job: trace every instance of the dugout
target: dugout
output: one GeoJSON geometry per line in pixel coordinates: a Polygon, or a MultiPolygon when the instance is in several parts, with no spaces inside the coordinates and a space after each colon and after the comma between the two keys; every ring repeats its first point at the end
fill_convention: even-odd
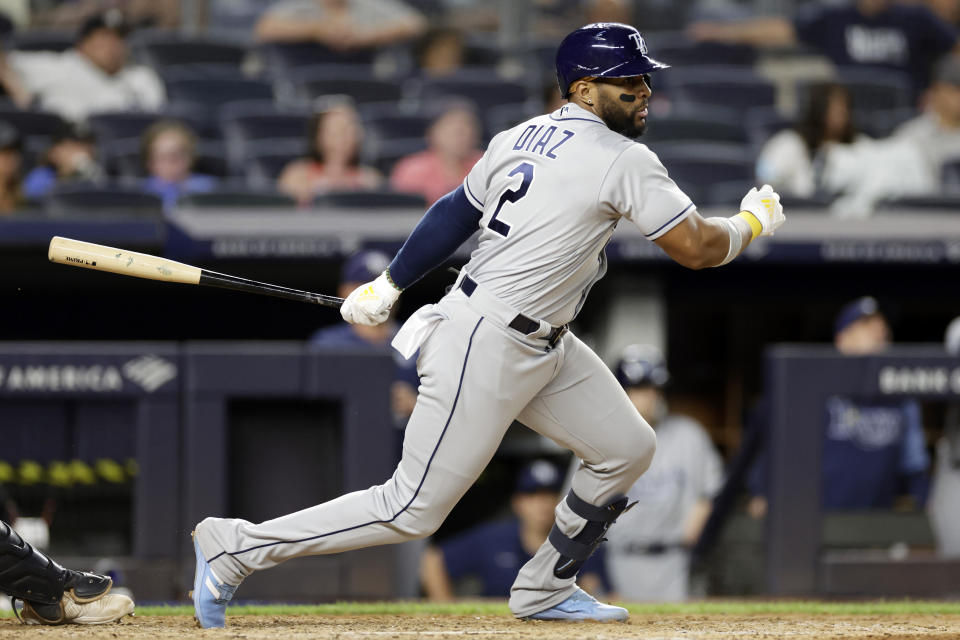
{"type": "MultiPolygon", "coordinates": [[[[190,526],[207,516],[231,516],[259,522],[318,504],[342,494],[380,484],[391,476],[399,452],[399,433],[393,425],[388,392],[394,373],[393,359],[384,351],[306,348],[302,342],[194,342],[183,345],[184,380],[183,413],[184,448],[182,521],[190,526]]],[[[411,572],[397,570],[397,563],[404,561],[405,545],[365,549],[341,554],[302,558],[253,575],[243,585],[242,598],[255,600],[316,601],[339,599],[391,598],[410,591],[403,578],[411,572]]],[[[180,556],[184,558],[182,578],[185,584],[192,580],[193,566],[189,529],[182,530],[180,556]]]]}
{"type": "MultiPolygon", "coordinates": [[[[839,355],[831,346],[777,345],[767,350],[766,363],[770,405],[768,449],[769,460],[768,479],[769,510],[766,521],[766,584],[768,593],[776,595],[868,596],[887,595],[938,596],[960,593],[960,559],[948,559],[929,553],[890,554],[865,551],[824,551],[824,539],[837,537],[838,521],[835,516],[826,517],[821,508],[822,483],[821,464],[825,408],[828,397],[837,395],[891,399],[912,397],[924,402],[957,403],[960,399],[960,359],[946,354],[940,345],[892,348],[878,356],[852,357],[839,355]]],[[[871,518],[870,514],[848,515],[850,525],[897,528],[897,517],[871,518]]],[[[902,535],[913,535],[907,527],[902,535]]]]}
{"type": "MultiPolygon", "coordinates": [[[[18,343],[0,342],[0,421],[2,484],[23,515],[52,517],[52,541],[61,562],[73,562],[70,556],[123,557],[138,565],[150,567],[171,579],[174,573],[164,566],[177,548],[178,481],[180,360],[178,347],[168,342],[86,343],[70,342],[18,343]]],[[[77,559],[78,566],[93,568],[93,559],[77,559]]],[[[110,571],[114,565],[107,560],[97,568],[110,571]]]]}

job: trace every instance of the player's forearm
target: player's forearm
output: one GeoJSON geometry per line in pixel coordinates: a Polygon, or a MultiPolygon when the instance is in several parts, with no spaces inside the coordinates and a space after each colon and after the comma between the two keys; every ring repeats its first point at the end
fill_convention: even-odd
{"type": "Polygon", "coordinates": [[[476,232],[482,213],[468,202],[462,186],[439,200],[429,209],[408,238],[388,268],[389,275],[396,287],[401,290],[407,288],[452,255],[458,247],[476,232]]]}
{"type": "Polygon", "coordinates": [[[261,42],[293,42],[315,40],[317,36],[317,24],[311,20],[300,21],[274,16],[267,14],[262,17],[255,26],[255,39],[261,42]]]}
{"type": "Polygon", "coordinates": [[[689,32],[693,39],[703,41],[714,41],[735,44],[744,44],[764,48],[794,45],[797,41],[795,29],[789,21],[779,17],[755,18],[744,22],[714,23],[698,23],[691,26],[689,32]]]}

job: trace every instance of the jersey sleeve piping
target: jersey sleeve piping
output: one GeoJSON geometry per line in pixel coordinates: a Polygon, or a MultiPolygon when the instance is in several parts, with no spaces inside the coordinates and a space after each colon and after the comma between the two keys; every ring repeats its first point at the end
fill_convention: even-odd
{"type": "Polygon", "coordinates": [[[692,201],[688,206],[653,232],[645,235],[646,239],[654,240],[666,233],[682,221],[686,217],[688,216],[694,206],[692,201]]]}
{"type": "Polygon", "coordinates": [[[480,211],[483,212],[484,210],[484,203],[478,198],[474,195],[470,187],[469,182],[469,177],[464,180],[465,191],[468,196],[467,200],[472,205],[480,211]]]}

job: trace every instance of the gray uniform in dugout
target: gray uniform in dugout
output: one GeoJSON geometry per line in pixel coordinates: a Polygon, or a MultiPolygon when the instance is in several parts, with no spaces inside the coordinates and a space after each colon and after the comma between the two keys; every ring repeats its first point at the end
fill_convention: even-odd
{"type": "Polygon", "coordinates": [[[626,491],[651,464],[656,438],[605,364],[566,327],[580,309],[590,288],[605,272],[604,248],[619,221],[626,219],[678,261],[689,266],[715,266],[732,261],[756,234],[771,233],[784,220],[777,196],[769,187],[751,190],[741,203],[742,213],[730,218],[701,218],[688,197],[674,183],[649,148],[609,128],[612,121],[630,132],[645,119],[650,80],[641,74],[664,66],[648,58],[640,33],[626,25],[600,23],[577,30],[561,43],[557,66],[561,89],[572,95],[570,104],[497,135],[462,185],[432,206],[385,273],[348,295],[340,312],[350,323],[375,324],[385,321],[400,291],[443,260],[480,225],[480,242],[452,290],[435,305],[423,306],[405,323],[392,344],[407,357],[419,348],[418,370],[421,380],[416,406],[407,424],[401,460],[393,476],[383,484],[259,524],[237,519],[207,518],[196,527],[195,611],[202,626],[223,626],[225,605],[245,576],[297,556],[333,553],[427,536],[435,530],[489,462],[509,425],[516,419],[574,452],[581,459],[567,497],[557,506],[555,527],[534,556],[520,571],[511,591],[510,607],[515,616],[542,619],[626,619],[627,610],[598,603],[575,586],[576,573],[627,505],[626,491]],[[614,79],[589,77],[582,62],[565,62],[567,53],[588,57],[614,79]],[[600,106],[621,113],[631,124],[600,114],[600,106]],[[610,54],[625,62],[620,67],[607,64],[610,54]]]}

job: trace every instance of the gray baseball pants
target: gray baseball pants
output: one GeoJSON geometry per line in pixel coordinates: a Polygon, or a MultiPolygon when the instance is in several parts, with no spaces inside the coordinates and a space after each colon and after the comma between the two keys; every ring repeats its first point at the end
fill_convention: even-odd
{"type": "MultiPolygon", "coordinates": [[[[198,545],[220,579],[236,586],[248,575],[296,557],[332,553],[431,536],[490,461],[511,422],[515,419],[574,452],[582,461],[573,478],[572,488],[582,500],[601,506],[622,495],[650,465],[657,444],[653,429],[642,419],[608,368],[583,342],[569,332],[549,351],[540,336],[549,334],[550,326],[541,321],[541,330],[525,336],[507,325],[518,313],[480,286],[469,297],[458,287],[427,311],[438,321],[423,340],[418,364],[421,381],[417,403],[406,428],[401,462],[391,478],[383,484],[259,524],[237,519],[207,518],[196,527],[198,545]]],[[[524,617],[559,604],[575,591],[574,578],[558,579],[552,571],[560,555],[547,540],[520,572],[511,590],[510,607],[515,616],[524,617]]],[[[557,524],[565,534],[573,538],[587,523],[562,501],[556,508],[557,524]]]]}

